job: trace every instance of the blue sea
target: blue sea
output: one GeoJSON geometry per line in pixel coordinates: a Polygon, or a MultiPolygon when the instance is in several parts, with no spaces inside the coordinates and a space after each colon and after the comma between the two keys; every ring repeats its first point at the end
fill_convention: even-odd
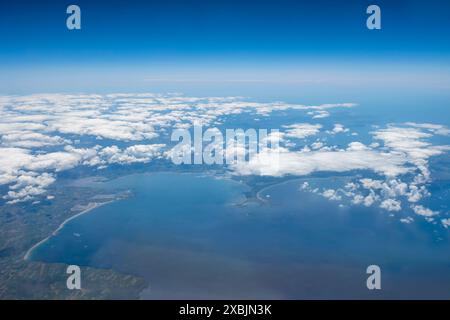
{"type": "MultiPolygon", "coordinates": [[[[341,205],[300,189],[303,179],[294,179],[275,184],[260,190],[258,198],[245,199],[250,187],[241,182],[225,177],[201,174],[164,172],[135,174],[96,184],[99,190],[130,190],[133,196],[97,208],[69,222],[61,231],[35,250],[32,256],[33,260],[64,263],[112,269],[145,278],[149,285],[141,294],[141,299],[210,299],[217,298],[232,299],[395,298],[450,298],[450,243],[447,233],[437,234],[433,225],[425,222],[403,224],[381,209],[341,205]],[[369,291],[366,286],[366,267],[373,264],[380,265],[382,272],[382,290],[369,291]]],[[[308,178],[318,185],[330,179],[308,178]]]]}

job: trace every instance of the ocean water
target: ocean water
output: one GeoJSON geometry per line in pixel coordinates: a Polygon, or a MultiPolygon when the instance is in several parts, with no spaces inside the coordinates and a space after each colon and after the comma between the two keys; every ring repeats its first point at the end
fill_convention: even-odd
{"type": "MultiPolygon", "coordinates": [[[[98,185],[104,190],[130,190],[134,196],[99,207],[69,222],[61,231],[35,250],[32,256],[33,260],[64,263],[112,269],[144,277],[149,285],[141,294],[142,299],[193,299],[232,298],[236,299],[389,298],[450,298],[450,242],[447,234],[435,230],[436,226],[420,221],[410,224],[401,224],[399,219],[377,209],[358,206],[341,206],[318,195],[300,190],[303,179],[294,179],[260,190],[259,197],[265,201],[247,200],[244,195],[251,187],[233,180],[206,175],[173,173],[132,174],[98,185]],[[382,272],[382,290],[369,291],[366,286],[366,267],[372,264],[380,265],[382,272]]],[[[316,184],[322,183],[319,177],[314,179],[316,184]]]]}

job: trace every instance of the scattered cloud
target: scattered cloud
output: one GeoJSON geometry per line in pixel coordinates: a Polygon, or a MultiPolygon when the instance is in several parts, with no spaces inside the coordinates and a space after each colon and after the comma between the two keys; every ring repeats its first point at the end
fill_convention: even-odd
{"type": "Polygon", "coordinates": [[[450,228],[450,218],[445,218],[447,219],[441,219],[441,222],[443,226],[447,229],[448,228],[450,228]]]}
{"type": "MultiPolygon", "coordinates": [[[[372,132],[373,142],[367,144],[357,141],[350,142],[346,148],[340,148],[325,146],[322,141],[315,141],[309,148],[305,146],[302,150],[296,151],[287,149],[260,153],[248,162],[236,164],[233,168],[235,174],[242,175],[285,176],[285,175],[304,176],[317,172],[331,172],[370,171],[380,178],[364,178],[346,184],[343,190],[324,189],[320,194],[330,200],[345,199],[354,204],[370,207],[376,203],[384,210],[395,212],[402,210],[402,202],[410,203],[411,211],[428,219],[440,213],[416,204],[424,198],[431,196],[426,186],[432,181],[428,162],[430,157],[440,155],[450,150],[448,145],[434,145],[429,140],[435,135],[448,135],[446,127],[439,125],[407,123],[395,126],[391,124],[384,128],[379,128],[372,132]]],[[[345,127],[337,125],[334,133],[345,132],[345,127]]],[[[318,133],[313,130],[303,130],[312,135],[318,133]]],[[[315,188],[308,186],[307,190],[312,192],[315,188]]],[[[297,136],[302,135],[302,130],[297,136]]]]}
{"type": "Polygon", "coordinates": [[[344,133],[349,131],[349,129],[344,127],[344,125],[337,123],[338,124],[334,124],[334,126],[332,130],[331,131],[332,134],[344,133]]]}
{"type": "Polygon", "coordinates": [[[407,217],[406,218],[402,218],[401,217],[400,222],[407,224],[409,224],[415,221],[414,220],[412,217],[407,217]]]}
{"type": "Polygon", "coordinates": [[[382,208],[388,211],[400,211],[401,209],[401,202],[397,200],[391,199],[387,199],[383,201],[382,201],[380,205],[380,208],[382,208]]]}
{"type": "MultiPolygon", "coordinates": [[[[267,136],[268,140],[277,139],[283,144],[276,149],[265,149],[247,162],[234,163],[227,168],[235,175],[282,176],[306,176],[316,172],[330,172],[337,173],[357,171],[364,174],[340,188],[317,189],[305,184],[304,189],[314,192],[334,201],[347,201],[356,205],[377,206],[391,212],[410,210],[416,214],[430,219],[440,213],[420,205],[421,200],[431,195],[427,188],[432,179],[428,161],[431,157],[442,155],[450,150],[450,146],[434,144],[432,138],[437,135],[450,136],[450,129],[440,124],[407,122],[402,124],[389,124],[384,127],[374,127],[371,141],[356,141],[361,136],[354,132],[343,137],[337,135],[350,131],[342,123],[335,123],[327,136],[321,135],[312,143],[299,145],[287,139],[304,139],[321,134],[321,130],[328,125],[334,108],[351,108],[357,105],[352,103],[312,105],[292,104],[280,102],[265,103],[250,101],[241,97],[189,97],[176,94],[161,95],[148,93],[140,94],[127,94],[119,93],[106,95],[84,94],[42,94],[22,96],[0,96],[0,185],[6,186],[6,192],[2,196],[5,201],[14,203],[32,200],[40,196],[45,197],[47,188],[55,182],[60,172],[82,166],[100,169],[113,165],[130,165],[138,163],[148,163],[157,158],[170,158],[171,150],[165,139],[174,128],[191,128],[194,123],[209,127],[227,123],[228,117],[245,114],[262,121],[275,112],[294,111],[320,123],[286,123],[280,126],[284,131],[267,136]],[[354,140],[345,145],[336,143],[331,145],[329,141],[350,137],[354,140]]],[[[450,219],[441,219],[442,225],[449,228],[450,219]]],[[[400,220],[406,224],[414,220],[408,217],[400,220]]]]}
{"type": "Polygon", "coordinates": [[[330,116],[330,113],[327,111],[323,110],[320,110],[316,111],[311,111],[307,113],[308,115],[312,116],[313,119],[319,119],[326,118],[330,116]]]}
{"type": "Polygon", "coordinates": [[[0,185],[8,185],[8,191],[2,197],[11,203],[30,200],[37,196],[45,193],[48,186],[56,180],[58,172],[71,169],[81,165],[96,168],[104,168],[111,164],[128,165],[135,163],[147,163],[158,157],[167,156],[171,153],[163,150],[166,144],[153,142],[173,128],[189,128],[194,124],[209,126],[221,123],[223,117],[245,113],[253,113],[260,116],[266,116],[275,111],[295,110],[320,114],[329,114],[332,108],[349,108],[356,105],[350,103],[315,105],[287,104],[282,102],[264,103],[247,101],[241,97],[188,97],[176,94],[161,95],[148,93],[136,94],[117,93],[104,95],[88,94],[39,94],[19,96],[0,96],[0,185]]]}
{"type": "Polygon", "coordinates": [[[285,133],[286,136],[292,138],[302,139],[311,136],[315,135],[319,132],[322,127],[320,124],[298,123],[296,124],[287,125],[283,126],[283,127],[287,129],[285,133]]]}
{"type": "Polygon", "coordinates": [[[343,199],[341,197],[336,190],[331,189],[327,189],[321,194],[325,197],[331,200],[339,200],[343,199]]]}
{"type": "Polygon", "coordinates": [[[411,207],[416,214],[419,215],[427,217],[431,217],[436,215],[439,213],[434,211],[433,211],[430,209],[423,207],[425,206],[419,205],[413,205],[411,207]]]}
{"type": "Polygon", "coordinates": [[[322,149],[315,151],[280,151],[278,152],[271,150],[259,153],[248,162],[238,164],[233,167],[235,174],[246,175],[281,176],[288,175],[304,176],[319,171],[344,172],[354,170],[371,170],[377,173],[392,177],[409,172],[409,168],[405,166],[407,159],[401,154],[396,154],[371,150],[343,150],[331,151],[322,149]]]}

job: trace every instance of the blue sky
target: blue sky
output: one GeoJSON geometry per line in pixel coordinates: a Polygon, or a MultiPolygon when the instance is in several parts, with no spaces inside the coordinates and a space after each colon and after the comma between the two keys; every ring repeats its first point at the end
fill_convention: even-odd
{"type": "Polygon", "coordinates": [[[304,83],[321,81],[326,77],[353,81],[362,69],[380,73],[397,73],[389,78],[411,79],[411,73],[430,79],[443,76],[447,80],[450,52],[450,2],[442,0],[427,1],[403,0],[381,1],[350,0],[344,1],[278,1],[270,0],[224,1],[176,0],[154,1],[19,1],[0,3],[0,84],[3,92],[27,91],[81,90],[85,87],[100,89],[109,85],[116,89],[128,84],[137,88],[152,84],[191,82],[255,82],[267,80],[304,83]],[[68,31],[65,25],[66,9],[69,4],[79,4],[82,12],[82,31],[68,31]],[[382,11],[382,30],[369,31],[365,26],[367,16],[365,10],[369,4],[378,4],[382,11]]]}

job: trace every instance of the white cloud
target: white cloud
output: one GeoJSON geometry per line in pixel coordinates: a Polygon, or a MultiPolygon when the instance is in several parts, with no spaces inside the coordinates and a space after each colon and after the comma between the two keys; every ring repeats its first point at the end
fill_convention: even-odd
{"type": "Polygon", "coordinates": [[[79,154],[60,151],[43,154],[40,154],[33,156],[33,160],[24,167],[24,169],[35,171],[53,170],[57,172],[74,168],[76,166],[80,163],[81,157],[79,154]]]}
{"type": "Polygon", "coordinates": [[[442,154],[446,151],[450,150],[449,146],[434,146],[430,143],[423,140],[424,139],[432,137],[432,134],[416,128],[395,127],[391,126],[390,127],[373,132],[374,138],[380,140],[384,140],[384,145],[394,151],[403,153],[409,157],[410,161],[425,171],[426,160],[430,157],[442,154]]]}
{"type": "Polygon", "coordinates": [[[344,172],[354,170],[370,170],[388,176],[395,176],[406,173],[410,170],[405,166],[406,160],[402,155],[389,153],[377,152],[371,150],[357,151],[347,151],[343,150],[335,151],[319,150],[308,152],[263,152],[258,154],[249,161],[244,163],[240,163],[233,167],[236,174],[245,175],[261,175],[276,176],[293,175],[304,176],[319,171],[344,172]]]}
{"type": "Polygon", "coordinates": [[[364,202],[364,197],[362,195],[358,194],[354,195],[354,196],[351,202],[354,204],[360,204],[364,202]]]}
{"type": "Polygon", "coordinates": [[[434,211],[433,211],[430,209],[426,208],[421,205],[413,205],[411,207],[416,214],[419,215],[427,217],[431,217],[436,215],[439,213],[434,211]]]}
{"type": "Polygon", "coordinates": [[[450,129],[442,125],[437,124],[423,123],[420,124],[412,122],[408,122],[404,124],[412,127],[426,129],[430,131],[435,134],[448,136],[449,134],[450,136],[450,129]]]}
{"type": "Polygon", "coordinates": [[[363,204],[367,207],[369,207],[377,201],[379,197],[373,192],[371,190],[370,194],[365,197],[364,196],[363,204]]]}
{"type": "Polygon", "coordinates": [[[283,127],[287,129],[285,133],[287,137],[302,139],[311,136],[315,135],[319,132],[322,127],[320,124],[298,123],[296,124],[287,125],[283,126],[283,127]]]}
{"type": "Polygon", "coordinates": [[[447,219],[441,219],[441,222],[443,226],[447,229],[448,228],[450,228],[450,218],[445,218],[447,219]]]}
{"type": "Polygon", "coordinates": [[[161,156],[161,149],[166,145],[162,144],[154,144],[150,145],[134,145],[127,148],[123,150],[114,145],[109,147],[106,147],[99,151],[98,155],[102,159],[109,164],[123,164],[142,163],[146,163],[150,161],[156,157],[161,156]]]}
{"type": "MultiPolygon", "coordinates": [[[[238,164],[232,167],[235,173],[241,175],[255,175],[280,176],[289,175],[304,176],[318,171],[341,172],[356,170],[369,170],[379,175],[380,179],[363,178],[357,183],[347,183],[346,187],[338,197],[346,196],[352,203],[371,206],[376,202],[380,201],[380,207],[390,211],[401,211],[403,199],[413,204],[430,195],[425,185],[431,181],[431,175],[428,166],[428,158],[442,154],[450,149],[448,145],[434,145],[428,141],[435,133],[446,134],[446,127],[438,125],[424,125],[414,124],[411,128],[405,124],[398,127],[390,125],[386,128],[379,128],[373,132],[374,139],[384,141],[383,145],[373,142],[369,146],[357,141],[351,142],[345,150],[316,143],[311,145],[311,149],[305,146],[301,151],[282,150],[278,152],[268,152],[259,154],[249,162],[238,164]],[[359,194],[359,187],[366,191],[359,194]]],[[[439,213],[417,204],[410,206],[416,214],[425,216],[429,219],[439,213]]],[[[322,195],[330,199],[335,199],[333,189],[323,191],[322,195]]],[[[337,126],[336,132],[346,131],[343,126],[337,126]]],[[[307,133],[315,134],[314,130],[307,133]]],[[[301,132],[296,136],[302,136],[301,132]]]]}
{"type": "Polygon", "coordinates": [[[35,196],[45,193],[45,188],[55,181],[55,177],[54,173],[74,168],[79,165],[96,166],[103,166],[114,163],[123,164],[142,163],[146,163],[161,155],[161,149],[166,145],[160,144],[153,144],[149,145],[135,145],[128,147],[123,150],[115,146],[101,148],[100,145],[92,148],[77,149],[71,146],[66,146],[63,151],[53,152],[42,154],[32,154],[29,150],[16,148],[0,148],[1,157],[0,158],[0,184],[9,184],[10,191],[3,198],[10,199],[9,203],[14,203],[22,201],[30,200],[35,196]]]}
{"type": "MultiPolygon", "coordinates": [[[[10,201],[22,201],[43,193],[56,177],[58,172],[82,165],[100,168],[113,164],[147,163],[155,158],[170,154],[161,143],[149,144],[149,140],[156,139],[178,127],[188,128],[196,122],[208,126],[226,122],[225,116],[252,113],[252,117],[264,118],[274,112],[295,110],[315,119],[329,117],[332,109],[355,107],[352,103],[325,104],[312,106],[279,102],[265,103],[247,101],[240,97],[187,97],[179,95],[137,94],[118,94],[106,95],[84,94],[46,94],[22,96],[0,96],[0,185],[8,185],[9,193],[3,196],[10,201]]],[[[340,189],[339,197],[347,197],[355,203],[371,205],[381,199],[399,201],[399,196],[414,204],[430,194],[425,187],[431,178],[428,162],[429,157],[442,154],[449,150],[448,146],[434,145],[427,140],[436,134],[449,135],[449,128],[436,124],[411,122],[396,126],[390,125],[385,128],[377,128],[372,134],[375,142],[352,141],[346,148],[332,145],[327,146],[324,141],[317,141],[299,151],[289,150],[296,145],[283,138],[302,139],[319,134],[322,128],[322,124],[296,123],[284,126],[286,130],[277,136],[285,144],[276,151],[266,150],[248,163],[240,163],[229,168],[237,175],[251,174],[279,176],[288,175],[304,176],[319,171],[342,172],[354,170],[369,170],[380,176],[372,180],[373,184],[353,182],[352,188],[340,189]],[[412,175],[414,180],[405,180],[412,175]],[[364,192],[358,194],[360,187],[364,192]]],[[[332,133],[336,134],[349,131],[343,124],[335,124],[332,133]]],[[[393,202],[387,202],[383,205],[392,208],[393,202]]]]}
{"type": "Polygon", "coordinates": [[[425,186],[422,186],[418,187],[417,185],[411,184],[409,187],[409,192],[405,194],[408,198],[408,201],[413,203],[417,202],[426,196],[429,196],[429,193],[425,186]]]}
{"type": "Polygon", "coordinates": [[[320,110],[316,111],[311,111],[307,113],[308,115],[312,116],[313,119],[317,119],[326,118],[330,116],[330,113],[327,111],[323,110],[320,110]]]}
{"type": "Polygon", "coordinates": [[[311,148],[315,150],[322,148],[325,145],[322,143],[323,142],[317,141],[311,144],[311,148]]]}
{"type": "Polygon", "coordinates": [[[401,217],[400,222],[407,224],[409,224],[413,222],[415,220],[411,217],[405,217],[407,218],[402,218],[401,217]]]}
{"type": "Polygon", "coordinates": [[[401,202],[393,199],[387,199],[383,201],[382,201],[380,205],[380,207],[389,211],[400,211],[401,209],[401,202]]]}
{"type": "Polygon", "coordinates": [[[340,195],[338,194],[336,190],[331,189],[327,189],[321,194],[325,197],[331,200],[340,200],[342,199],[340,195]]]}
{"type": "Polygon", "coordinates": [[[350,142],[347,148],[348,151],[362,151],[369,150],[369,148],[362,143],[360,142],[350,142]]]}
{"type": "Polygon", "coordinates": [[[338,124],[334,124],[334,126],[332,130],[331,131],[332,134],[335,134],[347,132],[350,130],[346,128],[345,129],[344,125],[337,123],[338,124]]]}
{"type": "Polygon", "coordinates": [[[20,172],[14,184],[10,186],[10,191],[2,198],[9,200],[8,203],[12,204],[29,200],[31,200],[34,196],[42,194],[46,192],[45,188],[47,187],[55,181],[55,179],[53,175],[46,173],[39,174],[35,172],[20,172]]]}
{"type": "Polygon", "coordinates": [[[70,144],[71,142],[58,136],[51,136],[45,135],[41,133],[29,131],[19,131],[3,135],[1,138],[1,145],[7,147],[32,148],[61,145],[66,144],[70,144]]]}

